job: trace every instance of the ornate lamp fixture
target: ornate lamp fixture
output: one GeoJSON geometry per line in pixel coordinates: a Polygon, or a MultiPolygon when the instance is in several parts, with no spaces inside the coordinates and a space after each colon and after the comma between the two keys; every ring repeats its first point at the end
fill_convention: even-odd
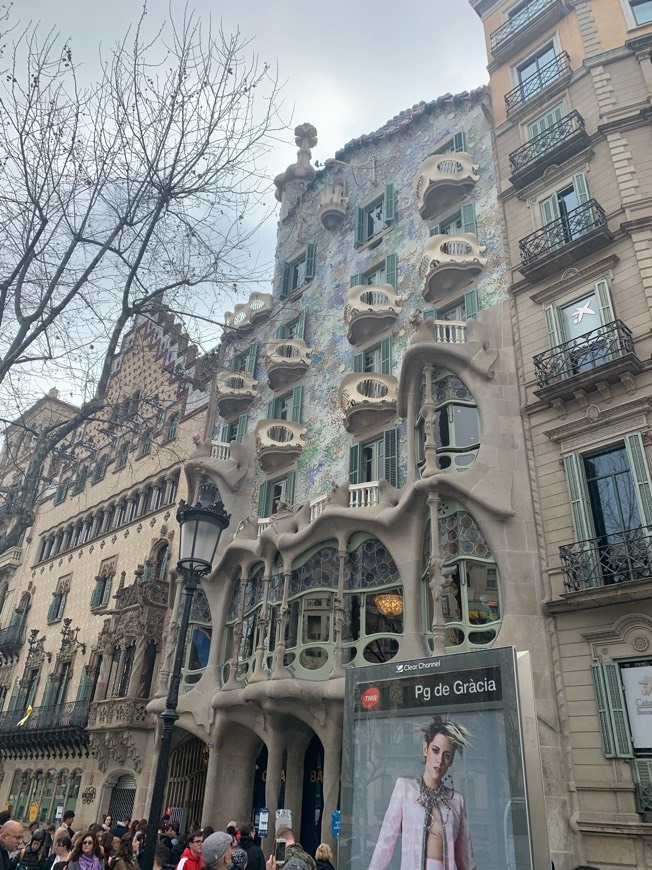
{"type": "Polygon", "coordinates": [[[401,615],[403,611],[403,597],[395,592],[376,595],[374,599],[374,603],[377,609],[383,616],[393,618],[401,615]]]}

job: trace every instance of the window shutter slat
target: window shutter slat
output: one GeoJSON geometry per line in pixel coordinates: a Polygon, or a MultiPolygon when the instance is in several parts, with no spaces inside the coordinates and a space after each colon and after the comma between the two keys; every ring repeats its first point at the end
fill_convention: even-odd
{"type": "Polygon", "coordinates": [[[550,348],[555,348],[563,343],[563,331],[558,308],[553,305],[548,305],[544,310],[548,335],[548,339],[550,348]]]}
{"type": "Polygon", "coordinates": [[[633,758],[633,750],[630,729],[620,675],[620,668],[616,662],[603,662],[602,666],[607,697],[614,738],[614,753],[616,757],[625,758],[633,758]]]}
{"type": "Polygon", "coordinates": [[[461,131],[454,134],[454,152],[467,152],[466,141],[466,133],[463,131],[461,131]]]}
{"type": "Polygon", "coordinates": [[[602,737],[603,747],[603,752],[606,757],[614,757],[614,742],[610,716],[608,708],[607,695],[601,664],[592,664],[592,674],[595,691],[599,723],[602,737]]]}
{"type": "Polygon", "coordinates": [[[380,342],[380,351],[381,373],[387,375],[391,375],[392,371],[392,361],[391,338],[388,336],[380,342]]]}
{"type": "Polygon", "coordinates": [[[479,308],[477,290],[474,288],[464,294],[465,314],[466,319],[477,318],[479,308]]]}
{"type": "Polygon", "coordinates": [[[45,707],[51,706],[54,704],[56,687],[49,678],[46,681],[46,685],[42,701],[42,705],[45,707]]]}
{"type": "Polygon", "coordinates": [[[270,481],[264,480],[261,484],[259,492],[258,507],[258,517],[266,517],[268,508],[269,482],[270,481]]]}
{"type": "Polygon", "coordinates": [[[395,219],[395,191],[394,184],[389,183],[385,187],[383,207],[383,215],[385,226],[395,219]]]}
{"type": "Polygon", "coordinates": [[[361,246],[365,240],[365,222],[366,214],[364,209],[358,207],[356,210],[355,229],[355,246],[361,246]]]}
{"type": "Polygon", "coordinates": [[[305,340],[306,313],[306,309],[304,308],[299,318],[298,317],[296,332],[295,334],[297,339],[305,340]]]}
{"type": "Polygon", "coordinates": [[[292,422],[301,423],[301,418],[303,386],[298,385],[293,388],[292,395],[292,401],[291,418],[292,422]]]}
{"type": "Polygon", "coordinates": [[[240,443],[242,442],[245,436],[247,428],[248,420],[248,416],[246,413],[239,416],[238,419],[236,438],[235,440],[240,443]]]}
{"type": "Polygon", "coordinates": [[[274,398],[269,401],[268,408],[267,419],[271,420],[276,419],[277,413],[277,400],[274,398]]]}
{"type": "Polygon", "coordinates": [[[295,482],[295,478],[296,474],[293,470],[287,474],[284,484],[283,490],[283,494],[285,499],[288,503],[293,504],[294,502],[295,482]]]}
{"type": "Polygon", "coordinates": [[[281,296],[284,297],[288,296],[290,292],[291,270],[291,265],[286,261],[283,265],[281,296]]]}
{"type": "Polygon", "coordinates": [[[394,487],[398,487],[398,429],[392,428],[384,432],[384,446],[385,478],[394,487]]]}
{"type": "Polygon", "coordinates": [[[287,336],[287,327],[285,324],[281,324],[278,328],[275,335],[276,339],[285,339],[287,336]]]}
{"type": "Polygon", "coordinates": [[[305,281],[307,282],[313,279],[315,274],[315,243],[309,243],[306,248],[306,258],[305,281]]]}
{"type": "Polygon", "coordinates": [[[603,325],[613,322],[616,318],[614,312],[608,284],[607,280],[601,280],[596,282],[594,287],[600,310],[601,319],[603,325]]]}
{"type": "Polygon", "coordinates": [[[386,283],[390,284],[396,291],[397,287],[397,254],[391,254],[386,257],[385,264],[385,277],[386,283]]]}
{"type": "Polygon", "coordinates": [[[364,284],[364,276],[358,272],[357,274],[351,275],[350,282],[350,287],[358,286],[364,284]]]}
{"type": "Polygon", "coordinates": [[[353,361],[353,372],[359,373],[364,371],[364,353],[355,353],[353,361]]]}
{"type": "Polygon", "coordinates": [[[540,209],[542,225],[545,225],[553,221],[559,217],[559,206],[556,195],[554,195],[541,201],[539,205],[540,209]]]}
{"type": "Polygon", "coordinates": [[[220,437],[219,439],[221,443],[228,443],[228,436],[229,428],[228,424],[224,424],[221,428],[220,433],[220,437]]]}
{"type": "Polygon", "coordinates": [[[356,443],[350,447],[349,464],[349,482],[352,484],[356,484],[361,482],[361,458],[362,456],[360,443],[356,443]]]}
{"type": "Polygon", "coordinates": [[[566,455],[563,460],[570,500],[574,530],[577,541],[582,541],[594,537],[594,528],[590,503],[587,489],[583,463],[581,455],[577,453],[566,455]]]}
{"type": "Polygon", "coordinates": [[[587,202],[589,198],[589,193],[586,178],[584,173],[580,172],[573,176],[573,185],[579,206],[587,202]]]}
{"type": "Polygon", "coordinates": [[[90,701],[93,688],[93,679],[86,674],[85,670],[83,670],[78,689],[77,696],[77,701],[81,702],[90,701]]]}
{"type": "Polygon", "coordinates": [[[641,519],[645,526],[652,526],[652,483],[641,434],[637,432],[625,436],[625,444],[628,456],[630,468],[634,481],[641,519]]]}
{"type": "Polygon", "coordinates": [[[477,235],[477,229],[475,208],[474,203],[467,203],[462,206],[461,212],[462,222],[462,231],[465,233],[472,233],[477,235]]]}
{"type": "Polygon", "coordinates": [[[436,313],[436,309],[432,308],[427,308],[423,310],[422,315],[424,320],[430,319],[437,320],[436,313]]]}
{"type": "Polygon", "coordinates": [[[431,227],[429,233],[430,237],[441,234],[440,233],[440,225],[438,224],[431,227]]]}
{"type": "Polygon", "coordinates": [[[249,347],[247,356],[246,365],[245,365],[247,373],[253,376],[255,372],[257,357],[258,347],[258,343],[254,342],[249,347]]]}

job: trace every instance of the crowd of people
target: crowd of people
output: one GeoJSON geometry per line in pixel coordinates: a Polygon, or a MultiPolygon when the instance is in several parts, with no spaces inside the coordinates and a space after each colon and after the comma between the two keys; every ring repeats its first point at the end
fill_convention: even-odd
{"type": "MultiPolygon", "coordinates": [[[[139,870],[147,833],[148,821],[125,818],[116,821],[109,815],[81,832],[73,829],[75,813],[67,810],[59,826],[39,827],[39,823],[33,822],[26,833],[22,822],[12,819],[9,812],[0,813],[0,870],[139,870]]],[[[162,819],[155,851],[154,870],[278,870],[274,854],[266,861],[262,850],[256,842],[256,829],[249,821],[239,826],[233,820],[224,832],[193,824],[185,835],[181,833],[179,823],[167,816],[162,819]]],[[[329,844],[320,844],[313,859],[297,841],[289,826],[277,829],[276,839],[286,841],[284,870],[334,870],[329,844]]]]}

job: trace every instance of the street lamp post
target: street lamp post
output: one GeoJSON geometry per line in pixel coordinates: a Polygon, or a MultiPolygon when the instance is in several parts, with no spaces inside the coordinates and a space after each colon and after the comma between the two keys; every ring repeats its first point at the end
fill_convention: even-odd
{"type": "Polygon", "coordinates": [[[184,579],[183,598],[174,661],[170,677],[165,709],[161,714],[162,728],[159,752],[148,818],[148,831],[141,863],[141,870],[152,870],[167,779],[173,729],[178,718],[177,707],[183,660],[194,595],[201,577],[210,573],[222,531],[228,526],[230,519],[217,495],[217,488],[212,484],[201,484],[198,503],[193,506],[181,501],[177,513],[177,520],[180,525],[180,556],[177,567],[184,579]]]}

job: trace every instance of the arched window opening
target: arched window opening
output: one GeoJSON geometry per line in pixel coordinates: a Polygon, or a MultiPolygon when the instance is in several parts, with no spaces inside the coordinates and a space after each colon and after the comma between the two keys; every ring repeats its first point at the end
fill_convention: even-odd
{"type": "Polygon", "coordinates": [[[444,370],[434,370],[431,382],[431,398],[426,395],[426,382],[425,375],[421,387],[416,430],[416,456],[418,468],[423,470],[426,460],[425,447],[428,440],[436,446],[436,463],[439,470],[452,472],[463,471],[475,461],[480,445],[480,420],[475,400],[472,394],[460,378],[444,370]],[[428,397],[434,405],[435,413],[431,431],[427,431],[425,404],[428,397]]]}
{"type": "Polygon", "coordinates": [[[212,622],[209,604],[202,588],[198,587],[194,596],[189,625],[188,640],[186,644],[182,674],[182,691],[187,692],[200,680],[208,663],[212,633],[212,622]]]}
{"type": "Polygon", "coordinates": [[[151,692],[151,688],[154,672],[157,653],[157,645],[154,640],[150,640],[147,645],[144,652],[143,661],[138,687],[137,694],[138,698],[149,698],[151,692]]]}

